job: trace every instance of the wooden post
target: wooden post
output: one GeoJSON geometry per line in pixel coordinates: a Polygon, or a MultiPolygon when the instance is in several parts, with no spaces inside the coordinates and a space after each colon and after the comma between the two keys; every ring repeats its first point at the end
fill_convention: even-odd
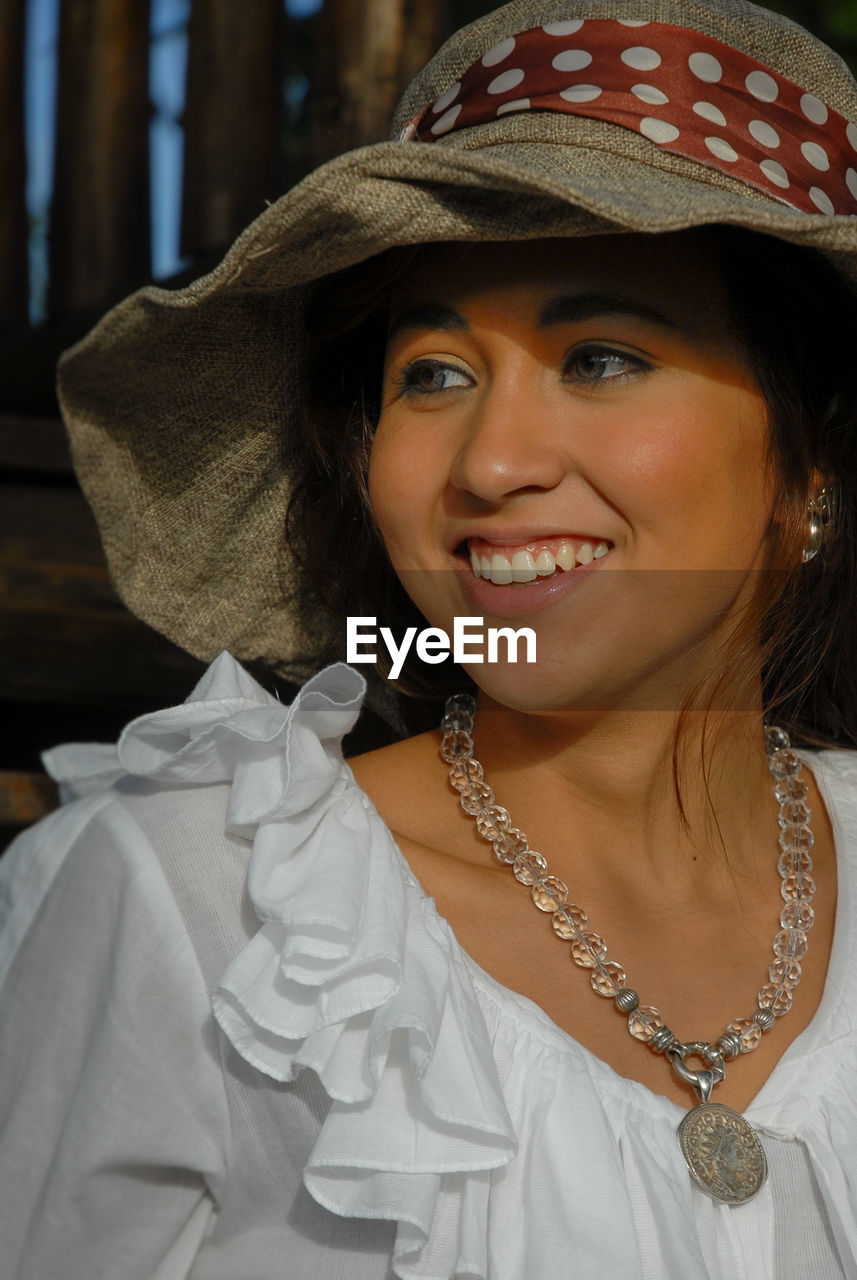
{"type": "Polygon", "coordinates": [[[55,195],[51,218],[50,310],[54,317],[89,308],[102,308],[148,278],[150,270],[148,49],[149,45],[149,0],[65,0],[61,7],[55,195]]]}
{"type": "Polygon", "coordinates": [[[444,6],[436,0],[328,0],[320,16],[316,76],[312,98],[311,147],[313,164],[318,164],[347,149],[386,139],[393,111],[404,87],[436,50],[440,42],[444,6]]]}
{"type": "Polygon", "coordinates": [[[25,0],[0,0],[0,189],[4,194],[0,206],[0,333],[6,334],[26,327],[28,320],[28,223],[25,199],[25,154],[23,108],[23,61],[25,0]]]}
{"type": "Polygon", "coordinates": [[[188,256],[220,250],[279,193],[277,187],[280,134],[283,21],[283,0],[256,0],[238,5],[234,0],[192,0],[185,124],[185,174],[182,221],[182,252],[188,256]]]}

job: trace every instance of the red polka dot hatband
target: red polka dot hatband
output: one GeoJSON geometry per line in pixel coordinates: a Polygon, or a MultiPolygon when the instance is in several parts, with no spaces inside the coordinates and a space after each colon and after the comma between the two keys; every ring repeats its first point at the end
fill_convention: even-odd
{"type": "Polygon", "coordinates": [[[208,660],[226,646],[239,657],[263,659],[289,679],[304,679],[317,667],[328,622],[300,605],[312,592],[285,545],[282,529],[306,415],[305,303],[308,285],[393,247],[438,241],[473,242],[631,232],[657,233],[716,223],[734,224],[817,248],[857,284],[854,129],[857,124],[857,86],[839,57],[792,22],[743,0],[515,0],[455,34],[409,86],[396,114],[390,139],[340,156],[317,170],[261,213],[211,274],[178,292],[149,287],[122,302],[61,362],[60,395],[81,483],[97,518],[115,585],[131,610],[195,655],[208,660]]]}
{"type": "Polygon", "coordinates": [[[467,69],[463,76],[406,126],[402,141],[432,142],[454,131],[528,111],[558,112],[607,122],[639,133],[660,148],[717,169],[790,206],[809,212],[857,214],[857,126],[786,76],[729,45],[694,30],[663,23],[624,19],[572,18],[546,24],[503,38],[467,69]]]}

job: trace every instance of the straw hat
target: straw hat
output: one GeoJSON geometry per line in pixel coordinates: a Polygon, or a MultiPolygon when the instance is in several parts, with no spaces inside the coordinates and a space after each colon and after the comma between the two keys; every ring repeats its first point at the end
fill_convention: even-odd
{"type": "Polygon", "coordinates": [[[209,660],[224,646],[240,657],[263,660],[288,679],[301,680],[315,669],[330,633],[317,615],[302,613],[308,587],[285,545],[283,524],[302,427],[305,350],[302,313],[308,283],[392,247],[431,241],[508,240],[624,231],[663,232],[716,222],[754,229],[823,250],[853,280],[857,273],[857,86],[839,58],[792,22],[741,0],[516,0],[454,35],[405,92],[389,140],[343,155],[313,173],[264,212],[238,239],[217,269],[178,293],[147,286],[115,308],[60,364],[60,396],[81,483],[97,518],[115,586],[131,610],[196,656],[209,660]]]}

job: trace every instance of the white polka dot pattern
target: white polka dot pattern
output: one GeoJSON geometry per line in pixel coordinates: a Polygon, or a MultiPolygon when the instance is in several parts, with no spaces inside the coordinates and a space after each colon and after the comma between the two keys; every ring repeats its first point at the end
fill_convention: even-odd
{"type": "Polygon", "coordinates": [[[810,198],[819,211],[827,215],[831,215],[835,212],[834,207],[830,199],[824,191],[817,187],[811,187],[809,193],[810,198]]]}
{"type": "Polygon", "coordinates": [[[801,151],[806,160],[817,170],[827,170],[829,167],[829,160],[826,152],[822,146],[812,142],[805,142],[801,144],[801,151]]]}
{"type": "Polygon", "coordinates": [[[823,124],[827,121],[828,109],[818,98],[811,94],[806,93],[801,96],[800,104],[803,114],[810,120],[817,124],[823,124]]]}
{"type": "Polygon", "coordinates": [[[727,119],[723,112],[715,105],[707,101],[700,101],[693,104],[693,112],[709,122],[716,124],[724,128],[727,126],[727,119]]]}
{"type": "Polygon", "coordinates": [[[640,132],[654,142],[661,144],[673,142],[679,137],[679,130],[674,126],[663,120],[652,117],[644,117],[639,123],[640,132]]]}
{"type": "Polygon", "coordinates": [[[562,21],[545,25],[542,29],[549,35],[559,37],[570,35],[576,33],[583,25],[584,19],[574,19],[572,20],[562,21]]]}
{"type": "Polygon", "coordinates": [[[581,70],[592,63],[592,55],[586,51],[578,49],[569,49],[563,51],[555,56],[551,65],[556,71],[569,72],[581,70]]]}
{"type": "Polygon", "coordinates": [[[717,58],[705,52],[696,52],[690,55],[688,62],[691,71],[698,79],[710,83],[715,83],[721,80],[723,73],[721,64],[717,58]]]}
{"type": "Polygon", "coordinates": [[[497,109],[497,116],[509,113],[528,110],[531,105],[530,100],[525,98],[508,101],[500,105],[497,109]]]}
{"type": "Polygon", "coordinates": [[[516,43],[514,37],[510,37],[500,42],[482,56],[482,65],[488,67],[492,67],[505,60],[513,51],[516,43]]]}
{"type": "Polygon", "coordinates": [[[525,112],[556,112],[594,119],[634,132],[655,146],[727,174],[780,202],[812,215],[857,214],[857,123],[846,120],[814,94],[753,58],[695,30],[639,19],[569,18],[508,36],[492,46],[452,85],[408,124],[401,139],[425,142],[441,141],[446,134],[525,112]]]}
{"type": "Polygon", "coordinates": [[[733,164],[738,161],[739,155],[730,144],[720,137],[714,136],[709,136],[705,138],[705,144],[711,154],[728,163],[733,164]]]}
{"type": "Polygon", "coordinates": [[[631,92],[642,101],[651,105],[666,105],[669,101],[668,96],[661,90],[653,86],[641,83],[631,86],[631,92]]]}
{"type": "Polygon", "coordinates": [[[757,99],[764,102],[774,102],[778,95],[778,86],[773,77],[763,71],[755,70],[747,75],[745,82],[747,90],[757,99]]]}
{"type": "Polygon", "coordinates": [[[754,139],[763,146],[770,149],[778,147],[780,143],[780,137],[776,130],[766,122],[758,119],[754,119],[749,122],[748,128],[749,132],[754,139]]]}
{"type": "Polygon", "coordinates": [[[494,95],[502,94],[518,87],[525,78],[525,72],[519,68],[505,70],[487,85],[487,93],[494,95]]]}
{"type": "Polygon", "coordinates": [[[760,168],[763,174],[772,182],[777,186],[785,189],[790,186],[788,175],[781,164],[770,159],[766,159],[760,163],[760,168]]]}
{"type": "Polygon", "coordinates": [[[661,64],[661,57],[655,50],[642,46],[635,46],[624,50],[621,54],[621,59],[626,65],[635,69],[648,71],[653,70],[661,64]]]}
{"type": "Polygon", "coordinates": [[[455,100],[461,89],[460,81],[454,85],[434,103],[433,109],[435,113],[441,113],[447,110],[455,100]]]}
{"type": "Polygon", "coordinates": [[[564,99],[571,102],[586,102],[593,101],[600,96],[602,91],[600,87],[588,84],[577,84],[560,91],[560,96],[564,99]]]}

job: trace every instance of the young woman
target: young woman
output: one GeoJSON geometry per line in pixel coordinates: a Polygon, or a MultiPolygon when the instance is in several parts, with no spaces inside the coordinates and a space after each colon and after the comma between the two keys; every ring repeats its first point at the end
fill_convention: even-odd
{"type": "Polygon", "coordinates": [[[20,1276],[297,1277],[850,1276],[857,1267],[855,1025],[847,994],[854,977],[857,822],[854,467],[857,90],[836,57],[787,22],[748,4],[575,5],[518,0],[455,36],[406,94],[391,142],[340,158],[265,213],[209,279],[176,296],[149,289],[121,306],[63,363],[62,393],[79,465],[120,588],[140,615],[208,657],[224,645],[294,677],[342,642],[345,615],[402,655],[372,675],[371,705],[401,728],[450,692],[441,724],[344,763],[339,746],[361,709],[362,676],[341,663],[318,674],[286,708],[222,654],[185,705],[132,723],[115,752],[59,748],[50,765],[79,799],[24,838],[4,863],[9,912],[2,939],[4,1243],[20,1276]],[[457,620],[479,618],[487,629],[530,630],[535,662],[506,638],[455,665],[432,661],[457,620]]]}

